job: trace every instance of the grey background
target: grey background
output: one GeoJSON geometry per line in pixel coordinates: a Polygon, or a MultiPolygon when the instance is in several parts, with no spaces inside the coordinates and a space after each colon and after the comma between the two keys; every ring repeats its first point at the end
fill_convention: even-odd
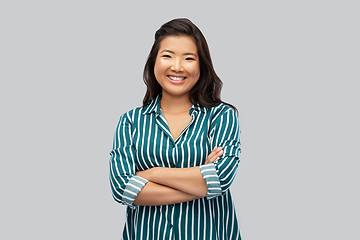
{"type": "Polygon", "coordinates": [[[359,19],[359,4],[354,1],[235,1],[223,3],[190,1],[155,1],[124,3],[120,1],[66,1],[1,1],[0,6],[0,87],[1,120],[0,135],[1,239],[120,239],[125,216],[125,208],[112,200],[108,179],[108,161],[114,132],[119,116],[132,108],[140,106],[145,90],[142,80],[142,71],[153,40],[154,32],[165,22],[177,17],[188,17],[202,30],[209,44],[215,68],[224,83],[222,98],[239,108],[243,154],[240,167],[232,188],[243,239],[359,239],[359,132],[359,19]]]}

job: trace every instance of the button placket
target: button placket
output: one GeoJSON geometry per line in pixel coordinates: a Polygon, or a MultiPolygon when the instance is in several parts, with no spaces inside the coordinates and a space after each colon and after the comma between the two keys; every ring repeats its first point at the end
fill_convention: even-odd
{"type": "Polygon", "coordinates": [[[172,205],[168,205],[166,206],[167,214],[167,226],[170,230],[172,233],[173,224],[174,208],[173,209],[174,205],[175,204],[170,204],[172,205]]]}

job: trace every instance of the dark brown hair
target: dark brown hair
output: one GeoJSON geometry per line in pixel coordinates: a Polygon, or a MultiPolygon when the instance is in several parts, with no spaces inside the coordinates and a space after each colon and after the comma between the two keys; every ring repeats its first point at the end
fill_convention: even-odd
{"type": "Polygon", "coordinates": [[[162,25],[155,33],[155,40],[150,52],[144,68],[143,78],[147,88],[147,90],[143,100],[143,106],[147,106],[156,96],[162,92],[162,88],[155,78],[154,69],[156,59],[159,49],[161,40],[168,36],[178,36],[185,35],[193,38],[197,47],[200,63],[200,78],[190,92],[190,97],[191,101],[195,101],[199,106],[208,108],[216,106],[221,103],[225,103],[231,107],[237,112],[237,109],[233,105],[226,103],[221,100],[221,96],[222,82],[214,70],[208,46],[205,38],[198,27],[188,19],[184,18],[179,18],[170,21],[162,25]]]}

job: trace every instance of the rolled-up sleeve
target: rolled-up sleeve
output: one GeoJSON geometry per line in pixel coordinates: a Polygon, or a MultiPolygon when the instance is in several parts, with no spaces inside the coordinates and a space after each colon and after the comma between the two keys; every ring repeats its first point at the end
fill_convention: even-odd
{"type": "Polygon", "coordinates": [[[211,124],[210,128],[211,150],[216,146],[222,148],[224,152],[220,158],[215,162],[200,166],[200,170],[208,188],[207,199],[209,200],[224,194],[229,188],[235,177],[240,160],[241,147],[239,123],[237,116],[234,110],[228,107],[216,114],[211,124]]]}
{"type": "Polygon", "coordinates": [[[135,161],[135,150],[132,139],[132,127],[130,119],[127,113],[121,116],[114,135],[113,145],[113,149],[110,153],[110,158],[109,162],[110,168],[110,176],[109,176],[112,193],[114,200],[122,204],[130,206],[132,208],[136,207],[133,203],[138,194],[144,186],[148,181],[142,177],[136,176],[135,161]]]}

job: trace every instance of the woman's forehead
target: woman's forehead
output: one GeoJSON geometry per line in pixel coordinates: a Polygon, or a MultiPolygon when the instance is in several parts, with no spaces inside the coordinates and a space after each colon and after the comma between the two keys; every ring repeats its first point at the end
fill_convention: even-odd
{"type": "Polygon", "coordinates": [[[197,53],[197,47],[193,38],[189,36],[181,35],[179,36],[168,36],[161,40],[160,44],[159,51],[160,52],[167,50],[174,53],[175,54],[179,54],[179,53],[183,54],[187,52],[197,53]]]}

